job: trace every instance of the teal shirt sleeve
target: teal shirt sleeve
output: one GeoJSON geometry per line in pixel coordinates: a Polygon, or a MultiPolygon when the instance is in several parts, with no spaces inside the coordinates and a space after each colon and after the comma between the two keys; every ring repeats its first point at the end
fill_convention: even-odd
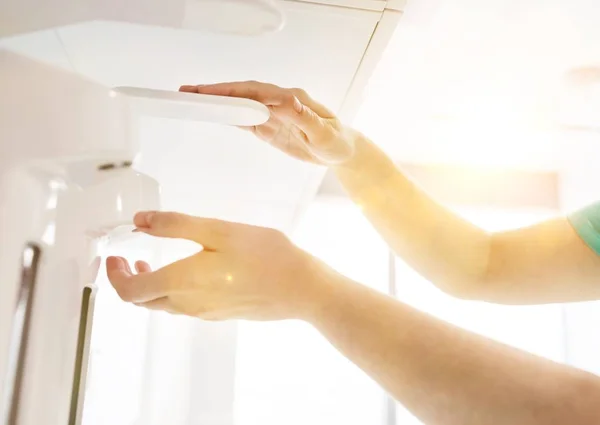
{"type": "Polygon", "coordinates": [[[600,202],[597,202],[574,212],[567,217],[569,221],[575,230],[587,245],[599,255],[600,255],[600,202]]]}

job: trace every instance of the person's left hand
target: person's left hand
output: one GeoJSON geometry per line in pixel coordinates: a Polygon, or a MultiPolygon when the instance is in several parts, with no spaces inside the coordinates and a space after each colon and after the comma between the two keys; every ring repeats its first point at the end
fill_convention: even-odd
{"type": "Polygon", "coordinates": [[[141,260],[135,263],[137,274],[132,273],[126,260],[120,257],[107,258],[107,269],[109,280],[123,300],[148,308],[212,320],[237,319],[264,320],[275,320],[292,318],[307,319],[318,309],[323,291],[321,286],[333,272],[320,262],[291,243],[287,237],[276,230],[168,212],[146,212],[136,214],[134,222],[139,231],[153,236],[188,239],[201,245],[205,248],[201,252],[152,272],[150,266],[141,260]]]}

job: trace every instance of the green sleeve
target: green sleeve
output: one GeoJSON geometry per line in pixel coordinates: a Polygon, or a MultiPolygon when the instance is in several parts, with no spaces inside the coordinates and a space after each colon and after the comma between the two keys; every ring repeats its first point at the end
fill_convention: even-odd
{"type": "Polygon", "coordinates": [[[599,255],[600,255],[600,201],[572,213],[567,218],[575,230],[587,245],[599,255]]]}

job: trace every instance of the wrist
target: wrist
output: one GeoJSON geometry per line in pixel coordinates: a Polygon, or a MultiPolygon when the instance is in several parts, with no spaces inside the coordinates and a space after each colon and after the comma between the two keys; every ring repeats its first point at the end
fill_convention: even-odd
{"type": "Polygon", "coordinates": [[[331,168],[335,170],[340,169],[350,169],[361,165],[361,164],[364,159],[365,153],[367,152],[366,145],[370,143],[367,137],[357,130],[350,127],[344,127],[340,132],[340,136],[347,145],[351,147],[352,154],[347,157],[344,161],[331,165],[331,168]]]}
{"type": "Polygon", "coordinates": [[[326,319],[328,312],[333,311],[338,304],[344,299],[344,294],[351,286],[352,282],[347,278],[329,267],[317,259],[312,257],[312,261],[304,278],[304,282],[300,283],[307,296],[300,310],[299,319],[303,320],[315,326],[326,319]]]}
{"type": "Polygon", "coordinates": [[[336,164],[331,167],[337,174],[363,174],[366,172],[370,175],[389,174],[390,169],[396,169],[393,161],[375,144],[367,137],[360,132],[351,128],[347,128],[344,132],[344,137],[353,147],[353,153],[346,161],[336,164]]]}
{"type": "Polygon", "coordinates": [[[394,179],[399,173],[394,163],[387,155],[365,136],[354,130],[348,130],[353,133],[354,153],[352,157],[347,161],[331,168],[340,182],[354,201],[362,205],[366,203],[370,203],[380,197],[385,197],[388,192],[386,188],[394,179]]]}

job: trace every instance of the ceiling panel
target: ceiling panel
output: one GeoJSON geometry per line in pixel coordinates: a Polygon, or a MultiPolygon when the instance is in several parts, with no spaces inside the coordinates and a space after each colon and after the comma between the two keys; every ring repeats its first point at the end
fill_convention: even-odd
{"type": "Polygon", "coordinates": [[[600,8],[595,0],[548,0],[484,2],[476,0],[419,0],[408,3],[401,23],[371,81],[357,124],[400,161],[483,163],[541,168],[555,168],[564,146],[552,126],[556,108],[564,101],[562,79],[563,73],[570,68],[591,63],[600,63],[600,8]]]}

